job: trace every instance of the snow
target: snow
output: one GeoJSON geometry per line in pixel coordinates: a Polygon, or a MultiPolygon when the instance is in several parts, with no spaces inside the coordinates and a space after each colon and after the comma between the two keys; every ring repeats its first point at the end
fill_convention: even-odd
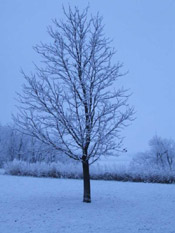
{"type": "Polygon", "coordinates": [[[96,233],[138,233],[175,233],[175,223],[174,219],[175,207],[175,185],[135,183],[110,181],[92,181],[92,204],[82,203],[82,180],[55,179],[49,178],[20,177],[14,176],[0,175],[0,232],[5,233],[96,233]]]}

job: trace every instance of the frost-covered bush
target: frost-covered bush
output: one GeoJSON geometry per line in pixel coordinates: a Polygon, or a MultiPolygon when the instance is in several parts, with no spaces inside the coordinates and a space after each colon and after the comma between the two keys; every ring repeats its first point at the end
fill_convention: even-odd
{"type": "MultiPolygon", "coordinates": [[[[135,168],[133,164],[127,168],[123,166],[102,165],[98,163],[97,164],[93,164],[90,168],[91,179],[98,180],[112,180],[123,181],[142,182],[165,183],[175,183],[175,172],[168,170],[169,171],[148,167],[146,170],[145,167],[140,166],[140,167],[136,166],[135,168]]],[[[82,179],[82,169],[81,164],[77,163],[72,163],[64,164],[60,162],[49,163],[43,162],[31,163],[23,161],[15,160],[5,164],[5,174],[18,175],[27,176],[46,177],[65,178],[82,179]]]]}
{"type": "Polygon", "coordinates": [[[81,164],[69,163],[71,164],[66,164],[59,162],[54,162],[50,163],[42,162],[31,163],[24,161],[16,160],[15,158],[15,160],[7,162],[4,166],[5,172],[7,174],[16,175],[27,176],[46,177],[51,177],[62,178],[60,177],[67,178],[81,178],[82,176],[81,168],[79,165],[81,164]]]}
{"type": "MultiPolygon", "coordinates": [[[[72,178],[79,179],[83,177],[82,174],[82,168],[80,163],[68,163],[54,162],[50,163],[42,162],[31,163],[24,161],[16,160],[15,158],[15,160],[7,162],[4,166],[5,172],[6,174],[17,175],[27,176],[46,177],[67,178],[72,178]]],[[[118,176],[122,181],[122,178],[126,172],[123,167],[107,166],[101,165],[97,164],[92,165],[90,169],[91,173],[91,179],[95,179],[100,180],[98,179],[111,180],[118,180],[118,176]]]]}
{"type": "Polygon", "coordinates": [[[134,164],[131,164],[129,167],[127,172],[129,176],[132,181],[141,182],[161,183],[175,183],[175,171],[161,169],[155,166],[149,166],[149,167],[144,165],[140,166],[134,166],[134,164]]]}

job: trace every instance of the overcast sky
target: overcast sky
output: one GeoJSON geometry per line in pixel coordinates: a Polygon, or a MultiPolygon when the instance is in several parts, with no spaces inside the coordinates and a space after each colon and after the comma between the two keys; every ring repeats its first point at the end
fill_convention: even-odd
{"type": "Polygon", "coordinates": [[[124,71],[129,70],[129,74],[119,82],[125,87],[130,89],[133,94],[130,99],[130,103],[135,106],[136,114],[136,119],[131,126],[126,129],[122,134],[126,136],[125,145],[130,153],[147,150],[149,138],[156,134],[168,138],[175,138],[175,1],[171,0],[115,0],[111,1],[103,0],[78,1],[72,0],[68,1],[54,0],[0,0],[0,101],[0,124],[7,124],[11,122],[11,114],[15,112],[15,92],[19,92],[24,79],[20,73],[20,68],[22,68],[27,72],[33,71],[33,66],[32,62],[39,62],[40,58],[35,53],[32,48],[36,43],[51,41],[47,33],[47,26],[52,24],[50,19],[57,18],[63,18],[62,9],[62,3],[66,6],[69,2],[71,6],[77,5],[81,8],[86,7],[89,1],[90,10],[94,15],[98,10],[104,19],[106,36],[110,37],[113,41],[113,45],[117,50],[116,62],[120,61],[124,63],[124,71]]]}

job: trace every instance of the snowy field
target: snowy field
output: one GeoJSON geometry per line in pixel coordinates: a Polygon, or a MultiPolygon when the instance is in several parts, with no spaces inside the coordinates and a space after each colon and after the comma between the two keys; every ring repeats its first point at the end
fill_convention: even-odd
{"type": "Polygon", "coordinates": [[[175,233],[175,185],[157,184],[131,183],[127,183],[112,181],[92,181],[92,204],[82,203],[82,180],[76,180],[57,179],[47,178],[17,177],[14,176],[0,175],[0,233],[99,233],[145,233],[175,233]]]}

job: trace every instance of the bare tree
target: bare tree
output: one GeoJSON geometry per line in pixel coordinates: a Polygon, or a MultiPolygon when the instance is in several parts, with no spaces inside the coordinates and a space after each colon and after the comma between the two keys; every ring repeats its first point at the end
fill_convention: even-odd
{"type": "Polygon", "coordinates": [[[156,135],[150,140],[149,144],[151,148],[151,153],[150,153],[154,159],[156,164],[160,167],[164,168],[162,169],[167,169],[167,168],[171,170],[173,169],[175,160],[175,144],[174,140],[170,139],[168,139],[162,138],[156,135]]]}
{"type": "Polygon", "coordinates": [[[144,169],[157,169],[166,171],[170,170],[171,171],[175,170],[175,141],[171,139],[162,138],[162,137],[155,135],[149,142],[150,149],[145,152],[139,153],[133,158],[132,163],[133,168],[137,169],[136,168],[138,167],[144,169]]]}
{"type": "Polygon", "coordinates": [[[63,9],[65,17],[64,21],[53,20],[54,26],[47,29],[54,42],[50,44],[41,43],[35,47],[36,52],[42,56],[44,64],[40,67],[36,66],[36,72],[30,75],[23,74],[27,83],[23,87],[23,94],[19,95],[19,101],[20,105],[18,114],[15,118],[16,123],[22,131],[35,137],[47,144],[62,152],[71,158],[82,162],[84,182],[84,202],[91,202],[90,189],[90,184],[89,165],[94,162],[102,155],[108,155],[120,148],[122,139],[120,133],[121,129],[126,126],[128,121],[132,120],[133,112],[133,108],[130,108],[127,103],[128,97],[127,91],[122,88],[115,89],[116,86],[115,81],[122,75],[119,71],[122,65],[119,63],[113,65],[112,58],[116,51],[110,45],[110,40],[105,38],[103,28],[102,19],[99,15],[88,17],[88,8],[80,12],[76,6],[73,10],[70,7],[67,12],[63,9]]]}

